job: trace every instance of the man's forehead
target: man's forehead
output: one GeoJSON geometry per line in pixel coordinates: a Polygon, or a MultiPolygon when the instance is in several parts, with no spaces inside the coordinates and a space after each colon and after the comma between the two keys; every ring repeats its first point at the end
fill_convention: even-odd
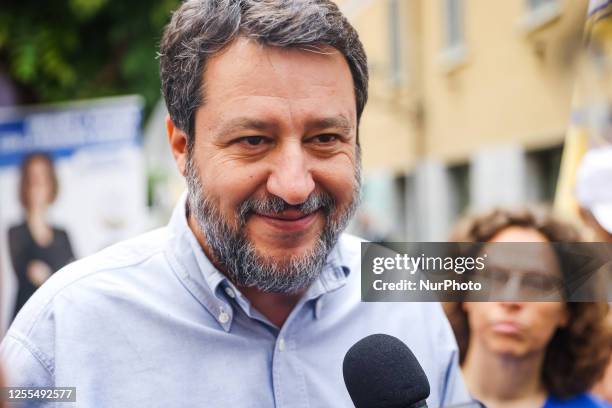
{"type": "Polygon", "coordinates": [[[339,96],[343,93],[354,99],[354,87],[348,63],[339,51],[330,47],[321,47],[317,49],[282,48],[264,45],[253,40],[240,37],[223,51],[210,59],[204,71],[205,96],[207,100],[242,95],[249,95],[301,97],[316,96],[323,93],[333,93],[339,96]]]}
{"type": "Polygon", "coordinates": [[[209,64],[224,58],[233,60],[229,63],[233,63],[237,60],[247,60],[252,63],[261,63],[265,62],[272,63],[275,58],[285,58],[302,59],[302,61],[313,60],[331,60],[343,61],[348,69],[348,64],[340,51],[333,47],[326,44],[283,47],[263,43],[254,38],[250,38],[243,36],[238,36],[221,51],[210,57],[209,64]]]}
{"type": "Polygon", "coordinates": [[[279,126],[289,120],[305,128],[323,128],[336,127],[351,132],[356,125],[356,108],[354,87],[349,67],[344,58],[339,52],[319,54],[304,50],[279,48],[262,45],[253,40],[241,39],[210,60],[204,75],[204,102],[196,114],[201,123],[207,123],[210,128],[223,127],[225,133],[239,127],[254,129],[279,126]]]}

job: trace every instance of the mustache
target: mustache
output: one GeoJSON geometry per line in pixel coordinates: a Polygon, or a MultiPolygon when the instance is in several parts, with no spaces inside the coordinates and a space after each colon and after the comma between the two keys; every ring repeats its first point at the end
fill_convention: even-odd
{"type": "Polygon", "coordinates": [[[336,202],[330,194],[325,192],[312,192],[303,203],[295,205],[291,205],[278,196],[270,195],[260,198],[251,197],[242,202],[238,208],[238,218],[243,226],[251,212],[269,216],[273,216],[278,215],[288,210],[296,210],[306,215],[313,213],[321,209],[327,215],[331,214],[336,206],[336,202]]]}

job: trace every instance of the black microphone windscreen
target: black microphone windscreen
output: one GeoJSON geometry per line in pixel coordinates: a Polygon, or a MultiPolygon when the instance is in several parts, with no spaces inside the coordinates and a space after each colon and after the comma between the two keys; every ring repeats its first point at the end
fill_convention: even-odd
{"type": "Polygon", "coordinates": [[[403,408],[425,406],[424,402],[430,393],[430,387],[426,376],[420,364],[409,348],[400,340],[392,336],[384,334],[374,334],[360,340],[349,349],[343,361],[343,372],[344,380],[350,396],[356,408],[403,408]]]}

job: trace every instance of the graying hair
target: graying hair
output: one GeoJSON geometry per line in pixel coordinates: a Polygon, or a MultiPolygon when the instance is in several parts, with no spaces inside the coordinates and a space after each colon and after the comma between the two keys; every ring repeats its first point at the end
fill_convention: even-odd
{"type": "Polygon", "coordinates": [[[174,13],[170,22],[166,27],[161,42],[159,55],[162,89],[168,111],[175,125],[188,135],[188,147],[192,147],[194,142],[194,131],[195,111],[205,102],[203,74],[208,59],[240,36],[253,39],[264,45],[288,48],[297,48],[320,53],[321,46],[330,46],[340,51],[345,58],[351,71],[355,91],[357,119],[358,124],[367,100],[368,76],[366,55],[357,33],[333,2],[329,0],[186,0],[174,13]]]}

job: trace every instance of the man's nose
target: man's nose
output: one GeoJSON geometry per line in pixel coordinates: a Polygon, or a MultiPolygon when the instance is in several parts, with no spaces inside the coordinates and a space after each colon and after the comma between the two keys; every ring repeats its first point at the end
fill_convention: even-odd
{"type": "Polygon", "coordinates": [[[290,205],[297,205],[306,201],[310,194],[314,191],[315,185],[308,162],[307,154],[303,150],[301,144],[288,144],[279,150],[273,160],[273,168],[267,181],[267,188],[268,192],[282,199],[290,205]]]}

